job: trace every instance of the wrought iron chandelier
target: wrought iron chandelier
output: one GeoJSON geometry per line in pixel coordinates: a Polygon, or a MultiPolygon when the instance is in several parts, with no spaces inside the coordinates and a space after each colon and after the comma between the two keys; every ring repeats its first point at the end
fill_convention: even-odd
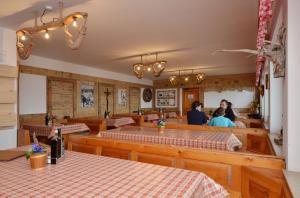
{"type": "Polygon", "coordinates": [[[38,25],[37,19],[39,18],[35,14],[35,22],[33,27],[22,28],[16,32],[17,38],[17,51],[20,58],[25,60],[30,56],[33,48],[34,44],[32,40],[35,35],[43,33],[45,39],[50,39],[50,32],[58,28],[64,27],[64,31],[66,36],[66,41],[69,47],[74,50],[79,48],[86,33],[87,29],[86,25],[88,14],[84,12],[75,12],[63,18],[63,3],[61,0],[59,3],[59,14],[58,18],[55,18],[51,21],[46,23],[42,20],[47,11],[53,10],[51,6],[47,6],[43,11],[42,15],[40,17],[41,25],[38,25]],[[69,31],[69,27],[71,24],[77,33],[77,36],[73,34],[69,31]]]}
{"type": "MultiPolygon", "coordinates": [[[[156,58],[155,62],[145,63],[143,63],[143,56],[145,56],[146,55],[141,55],[141,61],[138,63],[133,64],[133,72],[139,80],[140,79],[144,77],[144,73],[147,72],[152,73],[154,77],[159,77],[164,70],[166,66],[167,62],[168,61],[162,60],[158,60],[158,53],[156,53],[156,58]]],[[[150,55],[152,54],[147,54],[150,55]]]]}
{"type": "Polygon", "coordinates": [[[169,71],[171,74],[168,79],[169,81],[172,85],[176,85],[178,83],[187,83],[191,81],[195,81],[198,83],[200,83],[205,80],[206,74],[202,72],[194,72],[201,69],[199,68],[197,69],[193,69],[181,70],[169,71]]]}

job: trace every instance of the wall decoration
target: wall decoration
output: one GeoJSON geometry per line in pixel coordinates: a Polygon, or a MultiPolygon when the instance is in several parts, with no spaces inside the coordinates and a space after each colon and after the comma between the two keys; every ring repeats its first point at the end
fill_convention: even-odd
{"type": "Polygon", "coordinates": [[[152,100],[153,94],[151,89],[149,88],[145,88],[143,92],[143,98],[144,102],[150,102],[152,100]]]}
{"type": "Polygon", "coordinates": [[[156,108],[173,108],[177,107],[177,89],[156,89],[156,108]]]}
{"type": "Polygon", "coordinates": [[[87,85],[83,84],[82,86],[81,84],[81,107],[84,108],[90,108],[94,106],[94,86],[92,85],[87,85]]]}
{"type": "Polygon", "coordinates": [[[127,90],[128,89],[118,89],[118,104],[122,106],[126,106],[127,104],[128,97],[127,90]]]}

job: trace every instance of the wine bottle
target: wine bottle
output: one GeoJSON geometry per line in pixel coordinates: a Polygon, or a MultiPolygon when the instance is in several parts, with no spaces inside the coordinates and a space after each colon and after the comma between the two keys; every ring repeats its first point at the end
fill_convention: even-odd
{"type": "Polygon", "coordinates": [[[54,137],[51,139],[51,164],[56,164],[57,162],[58,157],[57,154],[58,154],[57,139],[58,138],[54,137]]]}
{"type": "Polygon", "coordinates": [[[58,128],[57,131],[57,141],[58,153],[57,157],[60,158],[61,156],[62,149],[61,151],[62,145],[62,141],[61,128],[58,128]]]}

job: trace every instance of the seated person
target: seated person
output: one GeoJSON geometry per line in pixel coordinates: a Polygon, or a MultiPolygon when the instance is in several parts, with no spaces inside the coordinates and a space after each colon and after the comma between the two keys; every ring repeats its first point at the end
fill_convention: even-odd
{"type": "Polygon", "coordinates": [[[207,123],[207,117],[205,113],[201,111],[201,107],[204,105],[198,101],[194,101],[192,104],[192,110],[187,113],[187,116],[188,124],[195,125],[202,125],[207,123]]]}
{"type": "MultiPolygon", "coordinates": [[[[224,109],[225,111],[225,115],[224,117],[228,118],[232,121],[235,121],[236,117],[232,109],[232,103],[224,99],[223,98],[220,102],[220,107],[224,109]]],[[[214,118],[217,110],[213,113],[213,116],[214,118]]]]}
{"type": "Polygon", "coordinates": [[[235,123],[234,123],[229,119],[223,116],[225,116],[225,109],[221,107],[219,107],[215,112],[214,116],[211,120],[208,125],[210,126],[225,127],[234,127],[236,126],[235,123]]]}

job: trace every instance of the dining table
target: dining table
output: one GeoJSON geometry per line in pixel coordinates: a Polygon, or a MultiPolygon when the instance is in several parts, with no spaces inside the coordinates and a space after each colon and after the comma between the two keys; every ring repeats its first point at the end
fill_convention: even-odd
{"type": "Polygon", "coordinates": [[[235,151],[242,148],[242,143],[237,136],[232,133],[220,132],[214,132],[196,131],[177,129],[164,129],[162,133],[156,128],[143,127],[129,126],[119,128],[105,131],[100,131],[97,136],[99,137],[113,139],[128,141],[138,142],[143,143],[158,144],[162,144],[187,147],[202,149],[211,149],[229,151],[235,151]]]}
{"type": "Polygon", "coordinates": [[[134,124],[135,122],[133,118],[131,117],[119,117],[117,118],[110,118],[106,119],[106,123],[107,127],[117,127],[115,128],[127,125],[134,124]]]}
{"type": "MultiPolygon", "coordinates": [[[[66,151],[64,158],[55,165],[46,164],[46,167],[36,170],[31,170],[29,162],[23,156],[9,161],[0,161],[0,197],[14,198],[15,197],[29,197],[33,198],[46,197],[50,198],[59,197],[70,197],[74,198],[85,197],[126,198],[130,197],[135,198],[161,197],[200,198],[210,198],[208,197],[221,198],[226,197],[229,195],[225,188],[218,184],[208,176],[202,173],[181,169],[150,164],[113,158],[89,154],[71,151],[66,151]]],[[[21,150],[25,148],[17,148],[21,150]]]]}
{"type": "Polygon", "coordinates": [[[58,130],[56,129],[61,128],[61,131],[62,135],[72,134],[74,133],[89,132],[90,130],[88,126],[84,123],[76,123],[72,124],[64,125],[61,124],[57,125],[48,126],[44,124],[28,123],[27,124],[23,124],[22,128],[25,129],[29,130],[31,137],[34,133],[38,138],[38,136],[51,138],[51,137],[55,135],[55,130],[58,130]]]}

